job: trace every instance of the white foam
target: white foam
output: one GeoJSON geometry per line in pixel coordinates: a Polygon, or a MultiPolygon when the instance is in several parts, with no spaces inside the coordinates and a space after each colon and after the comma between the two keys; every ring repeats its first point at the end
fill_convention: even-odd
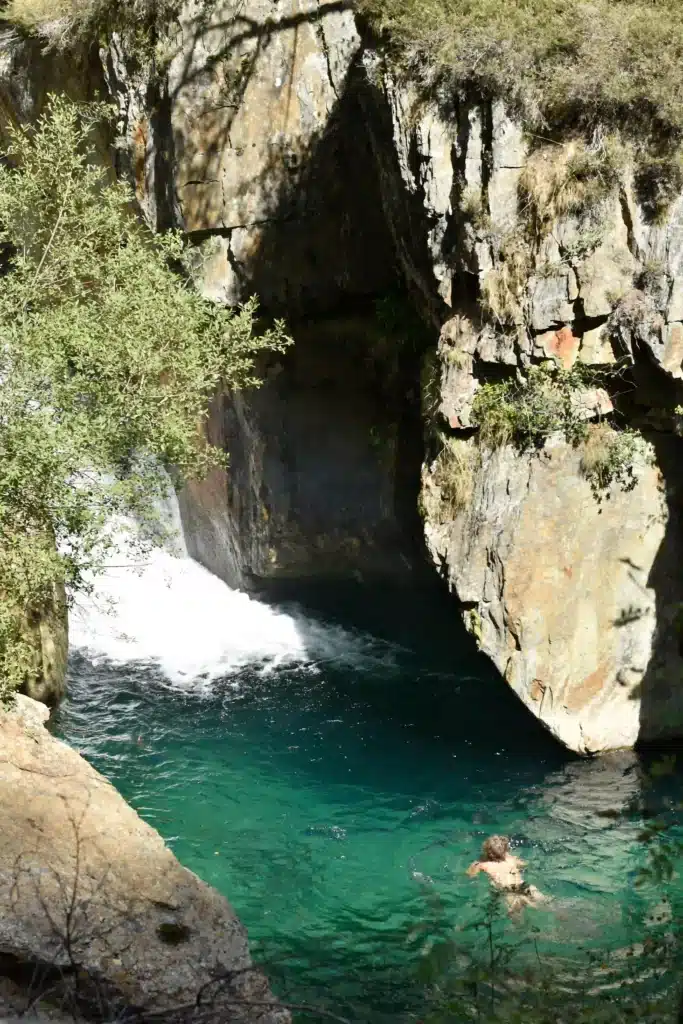
{"type": "MultiPolygon", "coordinates": [[[[95,580],[92,594],[78,597],[70,614],[70,645],[95,663],[104,661],[120,665],[135,663],[153,666],[174,685],[194,688],[210,685],[217,678],[233,677],[249,665],[266,674],[283,665],[297,665],[315,673],[321,663],[340,662],[357,668],[388,667],[395,663],[396,648],[377,639],[270,606],[230,587],[181,552],[156,549],[143,560],[132,551],[123,531],[107,570],[95,580]]],[[[178,521],[176,508],[172,508],[172,520],[178,521]]]]}

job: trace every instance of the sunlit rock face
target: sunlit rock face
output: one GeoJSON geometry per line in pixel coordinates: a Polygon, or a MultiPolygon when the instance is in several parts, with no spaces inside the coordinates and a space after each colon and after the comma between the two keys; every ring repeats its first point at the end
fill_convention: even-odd
{"type": "Polygon", "coordinates": [[[633,189],[632,168],[623,168],[620,183],[602,197],[598,208],[559,214],[540,227],[529,222],[529,178],[550,173],[501,105],[426,107],[375,69],[375,103],[388,112],[398,163],[392,190],[385,188],[385,208],[399,230],[423,211],[422,250],[405,245],[406,267],[421,291],[425,309],[443,302],[440,338],[425,368],[423,400],[428,439],[421,498],[427,544],[433,561],[461,603],[466,625],[526,706],[572,751],[592,753],[679,734],[683,728],[683,704],[676,681],[681,677],[680,444],[672,412],[679,399],[682,362],[680,316],[683,199],[675,200],[663,221],[649,221],[633,189]],[[521,451],[510,442],[495,451],[478,442],[473,406],[483,383],[512,379],[547,360],[567,371],[584,365],[598,372],[597,382],[578,389],[573,399],[586,423],[614,415],[643,429],[652,447],[633,458],[633,476],[596,494],[582,468],[582,449],[556,434],[538,449],[521,451]],[[623,375],[609,377],[618,361],[623,375]],[[449,457],[453,478],[444,480],[449,457]],[[425,247],[431,272],[424,270],[425,247]]]}
{"type": "Polygon", "coordinates": [[[469,505],[455,516],[441,515],[439,495],[426,474],[425,486],[429,493],[426,533],[434,561],[446,565],[449,583],[466,607],[466,622],[505,679],[532,712],[569,748],[584,753],[633,745],[643,733],[655,734],[680,717],[682,710],[677,699],[662,702],[647,722],[641,722],[643,688],[652,685],[648,675],[657,625],[657,593],[652,584],[656,561],[665,536],[667,517],[658,468],[643,464],[635,488],[627,493],[615,488],[609,499],[599,504],[579,469],[580,454],[561,440],[537,453],[521,455],[510,446],[483,455],[475,471],[469,505]]]}

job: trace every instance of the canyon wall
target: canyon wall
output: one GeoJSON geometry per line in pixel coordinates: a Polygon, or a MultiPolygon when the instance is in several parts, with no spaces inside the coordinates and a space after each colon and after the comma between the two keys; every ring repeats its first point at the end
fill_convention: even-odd
{"type": "Polygon", "coordinates": [[[203,261],[198,276],[207,295],[232,303],[256,289],[269,312],[288,315],[297,343],[291,355],[266,369],[266,387],[254,396],[220,396],[212,413],[211,434],[231,452],[230,469],[188,489],[182,504],[194,554],[228,579],[402,571],[410,549],[410,503],[420,504],[429,556],[457,597],[466,625],[526,706],[569,748],[586,753],[678,734],[683,724],[680,673],[679,497],[676,424],[683,354],[682,201],[674,197],[664,215],[653,216],[626,153],[613,173],[606,142],[532,145],[501,104],[426,102],[395,81],[377,49],[360,38],[350,13],[342,5],[281,4],[274,24],[254,2],[245,39],[240,19],[203,38],[203,51],[185,27],[169,75],[172,156],[168,160],[175,220],[196,239],[203,261]],[[597,489],[585,471],[585,445],[554,434],[530,451],[508,442],[492,450],[478,438],[471,412],[481,384],[513,378],[549,361],[569,372],[575,365],[594,370],[600,382],[576,390],[586,424],[630,423],[647,439],[633,453],[628,476],[597,489]],[[376,319],[361,310],[362,300],[399,288],[426,324],[420,340],[378,338],[376,319]],[[205,54],[221,53],[249,68],[230,113],[216,107],[226,80],[205,54]],[[584,160],[573,203],[558,200],[566,168],[584,160]],[[424,437],[413,412],[421,359],[424,437]],[[467,487],[463,501],[443,482],[456,473],[467,487]],[[424,443],[420,498],[415,467],[424,443]],[[356,315],[339,317],[341,303],[356,315]]]}
{"type": "Polygon", "coordinates": [[[186,489],[180,502],[191,554],[234,585],[326,576],[402,578],[420,563],[416,534],[424,535],[428,558],[455,595],[454,609],[521,700],[566,746],[583,754],[682,734],[680,413],[683,351],[683,199],[643,180],[627,147],[617,153],[610,137],[550,141],[527,137],[501,104],[417,93],[394,75],[374,40],[365,38],[347,3],[321,0],[203,4],[191,0],[168,31],[156,69],[140,65],[116,39],[100,55],[100,83],[118,105],[115,169],[134,183],[140,210],[154,228],[180,227],[195,245],[194,278],[206,296],[229,305],[257,292],[266,316],[286,316],[296,343],[290,353],[264,362],[261,390],[215,397],[208,433],[230,453],[229,467],[186,489]],[[482,395],[495,410],[498,395],[553,395],[559,379],[566,392],[563,409],[573,432],[535,408],[525,439],[484,429],[482,395]]]}
{"type": "MultiPolygon", "coordinates": [[[[433,359],[426,366],[424,409],[428,435],[421,498],[429,554],[460,602],[467,627],[526,706],[568,747],[583,754],[681,734],[683,719],[681,685],[681,483],[677,404],[681,402],[683,201],[678,195],[655,218],[638,190],[628,154],[622,155],[618,169],[589,196],[563,170],[576,156],[577,141],[533,147],[499,104],[461,105],[449,110],[420,106],[408,91],[399,89],[372,58],[377,103],[389,111],[403,190],[421,202],[433,271],[432,281],[449,309],[433,359]],[[583,369],[571,399],[587,430],[571,440],[558,431],[523,450],[510,438],[492,445],[474,414],[482,385],[533,379],[533,366],[583,369]],[[591,458],[615,459],[620,439],[611,422],[638,428],[626,474],[617,479],[591,477],[591,458]],[[558,201],[568,187],[576,190],[571,203],[558,201]]],[[[384,207],[390,217],[400,186],[392,180],[384,207]]]]}
{"type": "Polygon", "coordinates": [[[382,317],[376,301],[401,287],[359,99],[363,78],[357,65],[361,42],[346,3],[290,0],[277,5],[255,0],[248,3],[186,4],[168,40],[167,68],[150,111],[150,83],[134,74],[115,43],[105,61],[108,83],[121,108],[120,170],[134,181],[141,208],[153,226],[179,225],[196,247],[196,280],[205,296],[230,305],[257,293],[266,316],[285,316],[296,343],[287,357],[263,364],[264,386],[256,393],[218,396],[212,410],[209,435],[230,453],[229,467],[189,486],[180,501],[191,554],[232,584],[323,576],[404,576],[410,569],[414,513],[405,512],[404,476],[418,479],[420,455],[417,361],[408,328],[382,317]]]}

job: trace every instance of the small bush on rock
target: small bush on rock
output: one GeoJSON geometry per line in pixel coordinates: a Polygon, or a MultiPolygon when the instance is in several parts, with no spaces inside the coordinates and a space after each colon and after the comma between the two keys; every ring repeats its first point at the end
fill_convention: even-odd
{"type": "Polygon", "coordinates": [[[531,367],[525,377],[520,375],[513,379],[485,384],[478,391],[473,402],[472,421],[479,429],[480,442],[492,448],[511,443],[523,450],[541,447],[550,435],[560,433],[571,443],[577,443],[586,435],[586,424],[576,400],[577,393],[594,380],[594,375],[583,365],[567,371],[554,363],[531,367]]]}
{"type": "Polygon", "coordinates": [[[605,203],[618,187],[620,169],[624,161],[625,151],[614,136],[606,140],[600,139],[590,146],[580,139],[574,139],[561,146],[544,146],[530,155],[520,176],[519,190],[521,208],[529,213],[526,219],[533,227],[536,237],[542,237],[556,221],[566,217],[598,216],[605,203]]]}
{"type": "Polygon", "coordinates": [[[652,452],[641,434],[631,429],[616,431],[606,421],[589,425],[581,455],[581,471],[591,484],[595,492],[605,492],[614,482],[624,490],[632,490],[636,483],[635,463],[641,455],[652,460],[652,452]]]}
{"type": "Polygon", "coordinates": [[[58,48],[65,48],[80,40],[88,42],[115,31],[121,32],[126,38],[129,50],[133,48],[138,55],[151,54],[158,36],[174,17],[180,6],[179,0],[9,0],[2,14],[4,18],[24,30],[39,35],[58,48]]]}
{"type": "Polygon", "coordinates": [[[484,311],[502,326],[511,326],[525,321],[525,302],[529,277],[533,264],[531,248],[520,231],[511,231],[498,236],[492,231],[488,239],[495,257],[495,266],[483,277],[481,301],[484,311]]]}
{"type": "Polygon", "coordinates": [[[443,438],[443,447],[436,459],[433,476],[434,481],[440,490],[442,500],[445,504],[452,518],[466,507],[471,497],[474,483],[473,452],[471,445],[467,441],[451,437],[443,438]]]}
{"type": "Polygon", "coordinates": [[[683,190],[683,159],[679,151],[662,155],[647,154],[638,161],[634,184],[639,203],[647,218],[654,223],[660,223],[664,221],[671,205],[683,190]]]}
{"type": "Polygon", "coordinates": [[[550,436],[559,435],[575,447],[582,446],[580,468],[598,498],[615,483],[625,490],[631,490],[637,482],[636,467],[638,462],[655,458],[651,448],[639,432],[631,429],[618,429],[603,420],[592,424],[587,418],[588,406],[581,396],[590,393],[605,375],[585,365],[566,370],[553,363],[532,367],[525,377],[482,385],[475,397],[472,412],[473,423],[478,426],[480,443],[490,448],[511,444],[524,451],[542,447],[550,436]]]}

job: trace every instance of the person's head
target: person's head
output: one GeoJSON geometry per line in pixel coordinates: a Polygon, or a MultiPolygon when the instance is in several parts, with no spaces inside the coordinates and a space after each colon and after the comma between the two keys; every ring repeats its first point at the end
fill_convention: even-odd
{"type": "Polygon", "coordinates": [[[509,840],[503,836],[495,835],[490,837],[483,843],[481,857],[481,861],[504,861],[509,851],[509,840]]]}

